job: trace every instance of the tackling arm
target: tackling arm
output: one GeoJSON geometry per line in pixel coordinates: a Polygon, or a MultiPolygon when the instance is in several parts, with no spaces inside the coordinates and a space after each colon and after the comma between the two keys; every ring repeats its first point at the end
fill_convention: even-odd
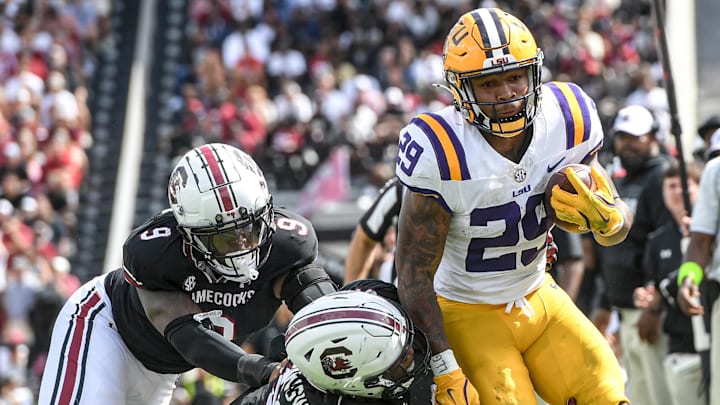
{"type": "Polygon", "coordinates": [[[331,279],[323,267],[315,264],[308,264],[304,266],[290,270],[285,277],[281,279],[281,283],[280,297],[285,303],[290,311],[295,313],[309,303],[320,297],[337,291],[337,287],[331,279]]]}
{"type": "Polygon", "coordinates": [[[162,333],[168,341],[188,363],[206,370],[212,374],[229,381],[241,382],[254,387],[267,383],[278,365],[259,355],[246,353],[240,347],[225,339],[203,323],[210,315],[205,313],[183,292],[151,291],[137,289],[139,297],[148,318],[158,331],[162,333]]]}

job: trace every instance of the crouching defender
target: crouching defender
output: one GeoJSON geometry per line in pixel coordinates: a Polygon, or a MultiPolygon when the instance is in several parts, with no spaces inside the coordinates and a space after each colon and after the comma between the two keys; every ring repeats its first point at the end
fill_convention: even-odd
{"type": "Polygon", "coordinates": [[[410,398],[410,388],[431,391],[429,380],[418,377],[428,376],[429,346],[425,335],[415,327],[407,313],[399,304],[396,288],[391,284],[376,280],[359,280],[345,286],[342,291],[319,298],[296,313],[289,325],[284,338],[288,358],[283,362],[280,377],[263,387],[246,393],[235,400],[231,405],[283,405],[300,404],[319,405],[356,404],[401,405],[413,403],[410,398]]]}

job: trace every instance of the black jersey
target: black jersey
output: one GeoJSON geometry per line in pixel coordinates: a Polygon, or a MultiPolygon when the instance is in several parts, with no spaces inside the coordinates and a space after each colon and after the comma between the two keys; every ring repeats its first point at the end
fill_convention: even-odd
{"type": "MultiPolygon", "coordinates": [[[[661,227],[649,235],[644,257],[644,268],[647,278],[659,286],[662,280],[673,273],[670,283],[675,283],[676,276],[675,271],[682,264],[683,254],[681,247],[682,234],[677,224],[673,221],[661,227]]],[[[695,353],[692,324],[690,317],[683,313],[676,303],[666,302],[666,316],[663,322],[663,331],[668,335],[669,353],[695,353]]]]}
{"type": "Polygon", "coordinates": [[[231,403],[231,405],[345,405],[403,405],[407,403],[402,400],[390,400],[348,397],[324,393],[314,388],[292,363],[288,363],[282,371],[279,377],[271,383],[252,391],[247,392],[231,403]]]}
{"type": "Polygon", "coordinates": [[[620,308],[634,308],[633,297],[633,290],[644,285],[642,266],[644,250],[648,235],[653,231],[673,220],[662,199],[662,176],[670,164],[669,157],[665,155],[658,155],[647,160],[642,169],[635,173],[630,173],[615,182],[620,197],[626,202],[633,212],[634,218],[632,226],[625,240],[621,243],[611,246],[602,247],[599,251],[601,255],[600,264],[606,287],[605,292],[612,306],[620,308]]]}
{"type": "Polygon", "coordinates": [[[110,298],[118,331],[131,352],[150,370],[162,373],[181,373],[192,368],[146,317],[135,288],[159,291],[184,291],[204,312],[215,311],[210,317],[216,331],[229,340],[239,343],[245,336],[269,324],[282,301],[274,296],[272,285],[273,280],[293,269],[313,262],[317,255],[318,245],[316,234],[310,223],[305,218],[281,208],[275,208],[276,231],[272,236],[272,244],[268,259],[259,270],[259,275],[256,280],[244,283],[230,282],[214,283],[197,267],[187,253],[173,213],[169,209],[154,216],[131,233],[124,244],[123,269],[116,270],[106,278],[105,286],[110,298]]]}

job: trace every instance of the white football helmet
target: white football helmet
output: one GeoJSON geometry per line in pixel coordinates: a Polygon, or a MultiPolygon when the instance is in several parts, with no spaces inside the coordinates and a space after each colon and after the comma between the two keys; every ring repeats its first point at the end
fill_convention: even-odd
{"type": "Polygon", "coordinates": [[[259,268],[267,258],[270,248],[270,240],[274,228],[272,199],[262,172],[250,156],[238,149],[224,144],[214,143],[197,147],[186,153],[175,166],[170,177],[168,188],[168,199],[185,241],[191,248],[192,257],[213,283],[226,280],[244,283],[257,278],[259,268]]]}
{"type": "Polygon", "coordinates": [[[417,374],[426,370],[429,357],[428,343],[424,334],[415,330],[409,316],[397,305],[372,293],[357,291],[340,291],[319,298],[298,311],[289,324],[285,335],[286,349],[289,358],[314,387],[325,393],[360,397],[393,399],[401,397],[406,393],[417,374]]]}

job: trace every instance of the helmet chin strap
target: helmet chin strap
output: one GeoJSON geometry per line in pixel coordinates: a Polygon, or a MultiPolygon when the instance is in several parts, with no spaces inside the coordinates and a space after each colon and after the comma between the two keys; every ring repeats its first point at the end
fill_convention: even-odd
{"type": "MultiPolygon", "coordinates": [[[[463,110],[460,105],[459,101],[457,100],[461,99],[460,95],[457,90],[453,87],[444,84],[438,83],[432,83],[432,86],[438,88],[448,91],[452,95],[453,99],[453,103],[455,106],[457,110],[463,110]]],[[[468,112],[464,112],[465,115],[468,112]]],[[[464,114],[464,118],[467,119],[465,116],[464,114]]]]}
{"type": "Polygon", "coordinates": [[[451,87],[444,84],[438,83],[432,83],[432,86],[438,88],[443,89],[449,92],[456,98],[456,91],[454,91],[451,87]]]}

